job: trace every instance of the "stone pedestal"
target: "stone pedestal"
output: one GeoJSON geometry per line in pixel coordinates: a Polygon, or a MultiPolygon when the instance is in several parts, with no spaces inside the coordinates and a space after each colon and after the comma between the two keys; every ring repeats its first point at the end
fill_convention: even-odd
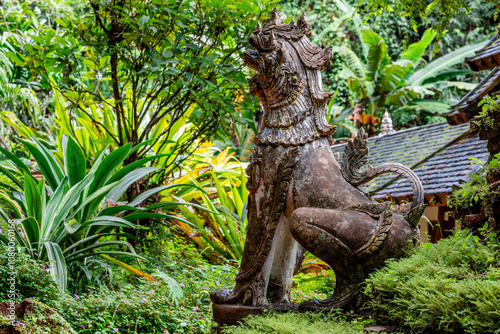
{"type": "Polygon", "coordinates": [[[264,307],[244,306],[240,305],[218,304],[213,304],[213,315],[214,321],[219,324],[219,329],[223,326],[230,326],[237,325],[239,321],[246,317],[250,315],[261,315],[266,308],[264,307]]]}
{"type": "Polygon", "coordinates": [[[217,333],[223,333],[223,326],[232,326],[237,325],[246,317],[250,315],[262,315],[265,310],[271,309],[276,312],[288,312],[292,311],[299,312],[297,305],[293,304],[279,305],[257,306],[249,306],[226,304],[213,304],[213,317],[214,321],[218,323],[218,328],[217,333]]]}

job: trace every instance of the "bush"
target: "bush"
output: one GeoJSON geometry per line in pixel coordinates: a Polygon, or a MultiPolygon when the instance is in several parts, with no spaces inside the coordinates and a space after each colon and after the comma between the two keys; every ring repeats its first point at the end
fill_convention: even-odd
{"type": "Polygon", "coordinates": [[[149,282],[125,272],[114,271],[117,276],[114,281],[117,291],[102,287],[97,291],[87,295],[66,295],[60,300],[58,310],[65,319],[80,333],[146,333],[150,334],[163,333],[165,329],[170,333],[209,333],[212,326],[212,307],[209,296],[211,291],[218,288],[229,287],[233,282],[237,267],[226,265],[209,265],[194,248],[183,240],[167,234],[165,238],[151,244],[137,246],[147,255],[155,255],[148,264],[148,272],[161,271],[171,278],[156,282],[149,282]],[[183,296],[178,306],[172,297],[172,278],[177,281],[183,292],[183,296]]]}
{"type": "MultiPolygon", "coordinates": [[[[17,271],[16,284],[16,288],[19,295],[18,302],[27,298],[31,298],[49,305],[53,305],[53,301],[59,297],[58,293],[57,285],[48,272],[49,264],[40,261],[34,260],[19,248],[16,251],[16,260],[15,267],[17,271]]],[[[11,277],[10,272],[7,247],[0,244],[0,302],[10,299],[7,297],[10,287],[10,283],[6,281],[11,277]]]]}
{"type": "Polygon", "coordinates": [[[81,333],[117,333],[161,333],[166,329],[170,332],[177,332],[190,323],[192,331],[187,333],[197,333],[192,323],[200,325],[207,321],[204,316],[185,305],[176,306],[171,300],[168,293],[162,283],[146,283],[142,285],[125,285],[118,291],[103,289],[98,293],[85,296],[71,296],[67,295],[61,299],[59,311],[70,324],[81,333]]]}
{"type": "Polygon", "coordinates": [[[471,174],[470,180],[454,191],[448,198],[448,206],[453,209],[452,215],[456,218],[461,218],[465,215],[472,213],[478,213],[482,212],[489,216],[492,214],[488,213],[488,208],[495,204],[495,198],[500,198],[500,190],[494,187],[490,187],[490,183],[494,182],[490,177],[500,173],[500,153],[495,154],[497,155],[492,156],[488,163],[484,165],[484,161],[480,161],[476,159],[471,159],[473,164],[480,165],[481,169],[477,172],[471,174]]]}
{"type": "Polygon", "coordinates": [[[500,251],[490,242],[486,245],[480,242],[479,238],[468,235],[467,231],[458,231],[452,237],[440,240],[437,244],[425,244],[417,249],[409,258],[391,262],[384,268],[372,274],[368,281],[367,292],[373,299],[368,303],[379,319],[409,326],[415,329],[428,327],[452,332],[461,331],[472,333],[498,332],[498,325],[500,321],[500,251]]]}

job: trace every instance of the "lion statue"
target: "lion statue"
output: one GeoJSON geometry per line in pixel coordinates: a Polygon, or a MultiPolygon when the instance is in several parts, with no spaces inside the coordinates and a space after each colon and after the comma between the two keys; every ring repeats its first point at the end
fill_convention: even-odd
{"type": "Polygon", "coordinates": [[[275,8],[263,26],[258,24],[248,40],[254,49],[244,52],[244,63],[256,73],[249,81],[251,94],[258,97],[263,113],[247,173],[249,177],[248,221],[247,234],[239,272],[233,289],[220,289],[212,292],[211,299],[214,304],[232,304],[254,306],[281,305],[290,303],[292,278],[303,258],[305,249],[324,261],[335,271],[336,285],[332,295],[323,301],[311,300],[300,304],[299,309],[327,309],[343,307],[357,300],[361,283],[369,273],[382,266],[387,259],[401,256],[416,236],[416,226],[424,208],[422,185],[414,173],[405,166],[398,164],[386,164],[361,170],[368,158],[367,137],[361,129],[355,139],[350,141],[346,147],[341,167],[331,151],[331,137],[336,128],[326,122],[326,107],[333,94],[323,90],[321,71],[330,64],[333,49],[314,45],[309,41],[310,27],[303,13],[297,22],[285,23],[275,8]],[[388,203],[375,203],[356,187],[387,171],[398,173],[406,177],[414,188],[413,202],[397,214],[388,203]]]}

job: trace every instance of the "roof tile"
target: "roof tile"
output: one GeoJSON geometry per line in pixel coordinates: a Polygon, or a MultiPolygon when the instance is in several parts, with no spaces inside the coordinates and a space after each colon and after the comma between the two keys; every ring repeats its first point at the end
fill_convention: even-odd
{"type": "MultiPolygon", "coordinates": [[[[381,137],[372,137],[368,139],[369,154],[368,163],[374,166],[389,162],[396,162],[401,163],[413,169],[422,182],[426,194],[448,193],[452,191],[452,187],[465,182],[469,179],[471,173],[479,170],[480,166],[471,164],[470,158],[475,158],[485,162],[488,157],[486,142],[479,140],[478,136],[469,134],[469,127],[468,123],[452,126],[446,122],[442,122],[398,131],[392,134],[388,134],[381,137]]],[[[398,197],[412,195],[413,191],[407,180],[392,173],[381,176],[358,188],[363,191],[369,193],[375,198],[384,198],[389,194],[393,197],[398,197]],[[375,194],[371,193],[380,188],[384,188],[375,194]],[[392,180],[392,184],[386,184],[392,180]]],[[[339,160],[342,161],[345,143],[332,146],[332,151],[340,155],[339,160]]]]}

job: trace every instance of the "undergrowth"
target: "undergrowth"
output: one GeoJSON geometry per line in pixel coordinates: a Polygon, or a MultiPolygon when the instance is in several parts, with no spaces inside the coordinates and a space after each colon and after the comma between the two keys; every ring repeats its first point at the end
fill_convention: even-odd
{"type": "Polygon", "coordinates": [[[482,168],[476,173],[472,173],[470,180],[452,193],[448,199],[448,206],[459,214],[454,214],[455,218],[460,218],[460,213],[462,213],[472,211],[478,211],[478,208],[482,208],[483,211],[494,203],[494,200],[500,196],[498,188],[493,187],[489,187],[488,174],[496,174],[500,173],[500,153],[498,153],[492,157],[488,163],[483,167],[484,161],[479,161],[476,159],[471,159],[474,164],[479,164],[482,168]]]}
{"type": "Polygon", "coordinates": [[[426,244],[416,249],[410,257],[397,261],[390,261],[387,266],[371,275],[368,281],[367,293],[372,298],[367,306],[374,311],[378,321],[395,323],[417,329],[429,328],[453,332],[478,333],[500,333],[500,253],[496,234],[489,232],[488,243],[470,235],[465,231],[457,231],[452,237],[440,240],[437,244],[426,244]]]}
{"type": "Polygon", "coordinates": [[[293,277],[293,284],[291,294],[291,301],[294,303],[299,303],[311,299],[316,299],[321,300],[327,298],[333,293],[335,286],[335,275],[333,270],[324,270],[318,273],[302,273],[298,274],[293,277]]]}
{"type": "Polygon", "coordinates": [[[353,320],[348,321],[337,313],[324,314],[318,313],[280,313],[270,312],[262,316],[250,316],[244,319],[242,325],[230,327],[224,330],[224,334],[273,334],[277,333],[284,334],[321,334],[325,333],[348,334],[358,334],[365,333],[361,330],[371,321],[364,318],[360,321],[353,320]]]}
{"type": "Polygon", "coordinates": [[[50,305],[58,298],[59,294],[56,284],[48,272],[49,268],[48,264],[40,261],[34,260],[19,247],[15,247],[15,264],[10,264],[8,256],[11,251],[7,246],[0,245],[0,303],[11,299],[10,285],[14,284],[16,291],[16,301],[20,302],[26,298],[31,298],[50,305]],[[15,265],[15,275],[10,265],[15,265]],[[14,281],[10,280],[14,277],[14,281]]]}

